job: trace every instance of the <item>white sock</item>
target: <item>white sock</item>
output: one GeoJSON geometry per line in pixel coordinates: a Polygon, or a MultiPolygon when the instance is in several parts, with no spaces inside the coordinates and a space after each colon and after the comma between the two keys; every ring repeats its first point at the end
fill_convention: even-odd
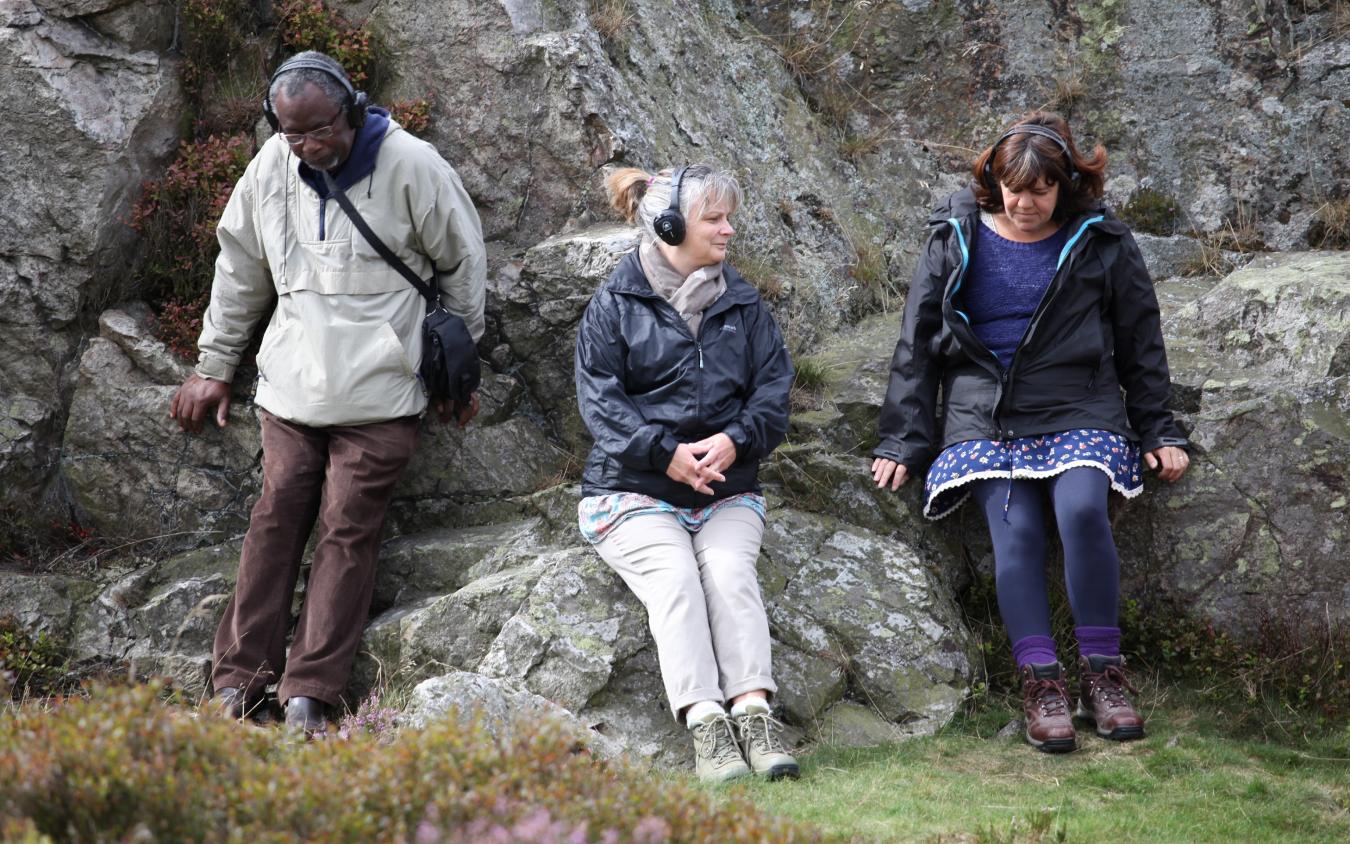
{"type": "Polygon", "coordinates": [[[737,718],[751,714],[767,714],[772,711],[766,699],[756,697],[752,697],[743,700],[733,705],[731,712],[732,718],[737,718]]]}
{"type": "Polygon", "coordinates": [[[686,725],[690,728],[709,722],[715,717],[725,715],[726,711],[721,704],[715,701],[707,700],[696,703],[689,707],[686,713],[686,725]]]}

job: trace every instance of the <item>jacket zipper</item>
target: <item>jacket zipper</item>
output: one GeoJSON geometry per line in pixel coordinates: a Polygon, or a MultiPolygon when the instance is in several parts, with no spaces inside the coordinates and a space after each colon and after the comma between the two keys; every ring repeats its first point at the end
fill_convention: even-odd
{"type": "MultiPolygon", "coordinates": [[[[985,363],[987,369],[989,361],[993,361],[991,372],[996,378],[996,388],[995,409],[1001,404],[1004,388],[1007,383],[1007,374],[992,351],[985,346],[974,333],[968,316],[952,304],[952,310],[962,318],[976,347],[984,351],[988,359],[985,363]]],[[[965,234],[957,218],[953,217],[946,221],[956,232],[961,258],[957,279],[946,299],[950,303],[962,287],[969,264],[969,248],[966,242],[965,234]]]]}
{"type": "MultiPolygon", "coordinates": [[[[1104,216],[1098,215],[1083,222],[1076,233],[1071,236],[1061,251],[1057,264],[1056,271],[1046,292],[1043,296],[1016,347],[1008,368],[1002,372],[1001,381],[1004,386],[995,407],[995,417],[997,421],[1002,415],[999,411],[1011,398],[1012,383],[1011,374],[1015,369],[1021,352],[1034,334],[1040,320],[1063,288],[1062,277],[1066,275],[1075,255],[1072,250],[1090,226],[1103,220],[1104,216]]],[[[1001,439],[1012,439],[1016,432],[1005,432],[1002,424],[996,421],[1001,439]]]]}

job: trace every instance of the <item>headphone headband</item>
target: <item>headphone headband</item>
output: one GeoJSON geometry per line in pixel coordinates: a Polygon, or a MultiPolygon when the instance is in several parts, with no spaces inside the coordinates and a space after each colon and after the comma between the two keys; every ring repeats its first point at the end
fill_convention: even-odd
{"type": "Polygon", "coordinates": [[[269,94],[272,84],[283,74],[294,70],[305,69],[313,69],[322,71],[339,82],[350,96],[355,96],[355,89],[345,74],[335,62],[330,62],[311,57],[297,56],[287,60],[273,73],[269,82],[269,94]]]}
{"type": "Polygon", "coordinates": [[[345,101],[340,105],[347,116],[349,125],[354,129],[359,129],[365,124],[366,112],[369,101],[365,92],[356,90],[339,64],[331,58],[299,55],[291,58],[281,64],[274,72],[270,78],[263,101],[262,108],[265,118],[274,131],[280,131],[280,124],[270,97],[270,92],[277,79],[284,74],[295,70],[310,69],[322,71],[341,85],[345,92],[345,101]]]}
{"type": "Polygon", "coordinates": [[[998,193],[998,183],[993,174],[993,160],[1000,145],[1010,137],[1019,134],[1029,134],[1047,138],[1055,143],[1063,153],[1068,168],[1070,181],[1076,184],[1080,177],[1074,163],[1073,156],[1065,139],[1051,128],[1040,124],[1025,123],[1014,126],[999,137],[991,148],[983,169],[983,175],[986,187],[993,193],[998,193]]]}

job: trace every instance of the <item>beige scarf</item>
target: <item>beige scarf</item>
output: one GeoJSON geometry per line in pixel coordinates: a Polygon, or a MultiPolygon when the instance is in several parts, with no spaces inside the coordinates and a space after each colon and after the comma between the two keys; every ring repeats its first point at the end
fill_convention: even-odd
{"type": "Polygon", "coordinates": [[[654,291],[667,300],[687,323],[692,334],[697,335],[704,311],[727,290],[720,263],[698,269],[686,277],[673,267],[653,241],[646,241],[639,249],[640,265],[654,291]]]}

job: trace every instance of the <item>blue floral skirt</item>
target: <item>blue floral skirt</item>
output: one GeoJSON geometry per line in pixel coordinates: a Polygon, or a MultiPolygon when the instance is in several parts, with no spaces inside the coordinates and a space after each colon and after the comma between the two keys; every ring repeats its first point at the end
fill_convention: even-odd
{"type": "Polygon", "coordinates": [[[1009,441],[973,440],[957,443],[943,450],[930,467],[925,480],[924,516],[934,520],[941,519],[955,510],[969,495],[969,483],[981,479],[1029,479],[1048,478],[1074,467],[1095,467],[1109,476],[1112,488],[1127,498],[1137,496],[1143,489],[1141,454],[1139,445],[1114,432],[1092,429],[1076,429],[1059,433],[1020,438],[1009,441]]]}

